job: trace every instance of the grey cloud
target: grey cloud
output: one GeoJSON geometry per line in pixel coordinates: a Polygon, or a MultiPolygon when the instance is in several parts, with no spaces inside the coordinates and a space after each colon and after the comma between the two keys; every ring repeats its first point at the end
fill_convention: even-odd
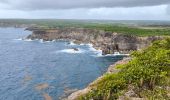
{"type": "Polygon", "coordinates": [[[167,9],[167,14],[170,15],[170,5],[168,5],[166,11],[167,9]]]}
{"type": "Polygon", "coordinates": [[[9,3],[8,0],[0,0],[0,3],[9,3]]]}
{"type": "Polygon", "coordinates": [[[0,2],[6,2],[6,4],[11,5],[9,6],[13,9],[26,10],[38,10],[55,9],[67,9],[84,8],[91,8],[108,7],[138,7],[148,6],[163,5],[170,4],[170,0],[1,0],[0,2]]]}

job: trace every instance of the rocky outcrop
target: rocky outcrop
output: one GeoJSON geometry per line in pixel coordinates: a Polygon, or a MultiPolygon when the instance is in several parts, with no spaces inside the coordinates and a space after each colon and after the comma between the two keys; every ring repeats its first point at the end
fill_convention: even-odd
{"type": "Polygon", "coordinates": [[[140,37],[129,35],[127,35],[119,33],[106,32],[101,30],[92,29],[78,28],[64,28],[46,29],[30,28],[28,29],[34,32],[26,38],[33,39],[42,39],[45,41],[50,41],[58,39],[64,39],[73,40],[77,43],[92,43],[94,47],[94,48],[99,49],[103,51],[103,55],[107,54],[111,54],[115,52],[119,52],[123,54],[124,54],[128,53],[134,50],[140,50],[140,49],[148,46],[153,41],[162,39],[165,37],[159,36],[140,37]]]}

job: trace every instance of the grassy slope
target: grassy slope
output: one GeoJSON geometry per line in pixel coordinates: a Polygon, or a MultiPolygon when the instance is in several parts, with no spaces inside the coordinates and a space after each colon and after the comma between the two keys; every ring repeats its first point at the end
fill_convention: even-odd
{"type": "Polygon", "coordinates": [[[140,36],[147,36],[162,35],[170,35],[170,29],[166,28],[167,29],[143,29],[135,27],[121,26],[111,25],[105,24],[101,24],[103,25],[92,25],[84,26],[88,28],[93,28],[107,31],[108,32],[114,32],[126,34],[140,36]]]}
{"type": "Polygon", "coordinates": [[[164,40],[155,42],[149,47],[148,48],[141,51],[137,51],[132,53],[131,55],[133,59],[128,64],[120,65],[117,66],[120,70],[121,71],[115,74],[107,74],[100,80],[94,85],[94,90],[84,96],[82,96],[78,99],[83,100],[115,100],[117,99],[126,92],[129,91],[129,88],[133,90],[135,92],[136,96],[150,100],[170,100],[170,89],[167,88],[170,88],[170,38],[164,40]]]}

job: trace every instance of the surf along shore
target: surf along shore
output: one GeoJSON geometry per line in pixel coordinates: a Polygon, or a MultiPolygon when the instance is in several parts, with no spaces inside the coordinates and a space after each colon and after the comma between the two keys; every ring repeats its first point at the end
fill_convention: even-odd
{"type": "MultiPolygon", "coordinates": [[[[41,39],[44,41],[51,41],[60,39],[64,39],[72,41],[76,44],[82,44],[80,43],[90,44],[88,43],[92,44],[95,49],[100,50],[102,51],[102,55],[113,54],[117,53],[115,54],[127,55],[131,53],[133,51],[140,50],[149,46],[153,41],[157,40],[161,40],[165,38],[167,36],[143,36],[145,37],[124,34],[120,33],[112,32],[106,32],[102,30],[91,29],[79,28],[64,28],[48,29],[32,28],[28,28],[26,29],[34,32],[26,38],[29,39],[33,40],[37,39],[41,39]]],[[[93,85],[99,81],[104,76],[102,76],[90,84],[85,89],[76,91],[77,92],[72,93],[67,97],[69,98],[63,98],[61,99],[68,100],[75,100],[79,97],[86,94],[92,90],[93,85]]],[[[124,64],[128,63],[131,59],[131,57],[127,56],[122,60],[117,62],[109,67],[107,72],[105,73],[116,73],[120,71],[115,68],[116,65],[124,64]]]]}

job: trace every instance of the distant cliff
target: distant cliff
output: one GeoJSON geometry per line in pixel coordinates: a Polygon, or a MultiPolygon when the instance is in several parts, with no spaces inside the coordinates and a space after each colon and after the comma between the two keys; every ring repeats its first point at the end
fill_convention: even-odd
{"type": "Polygon", "coordinates": [[[118,33],[106,32],[102,30],[91,29],[79,28],[65,28],[47,29],[29,28],[27,29],[33,31],[33,33],[26,38],[31,39],[42,39],[45,41],[49,41],[59,39],[63,39],[74,40],[76,44],[77,43],[92,43],[94,47],[94,48],[102,50],[104,55],[107,54],[112,54],[115,52],[119,52],[123,54],[128,53],[131,51],[135,50],[139,50],[146,47],[151,44],[151,42],[155,41],[156,40],[160,40],[164,38],[163,36],[155,36],[141,37],[129,35],[118,33]]]}

